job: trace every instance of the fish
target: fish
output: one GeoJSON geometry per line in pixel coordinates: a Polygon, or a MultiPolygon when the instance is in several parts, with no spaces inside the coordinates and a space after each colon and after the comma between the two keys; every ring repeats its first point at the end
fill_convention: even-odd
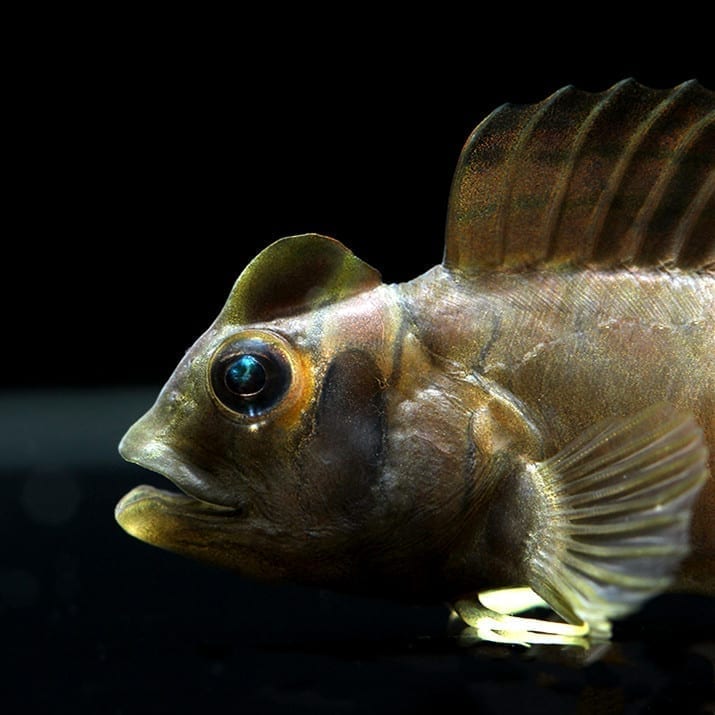
{"type": "Polygon", "coordinates": [[[479,594],[522,593],[521,601],[547,605],[573,633],[610,636],[612,622],[635,612],[653,596],[671,590],[715,596],[715,94],[693,79],[670,89],[651,89],[630,78],[596,94],[565,86],[538,104],[501,106],[478,125],[462,149],[449,196],[443,262],[409,281],[391,284],[336,239],[316,234],[294,235],[271,243],[243,269],[217,319],[185,354],[149,411],[130,428],[118,447],[123,458],[168,478],[181,492],[138,486],[121,499],[114,514],[122,529],[144,542],[263,581],[286,581],[416,603],[448,602],[466,622],[525,609],[479,608],[479,594]]]}

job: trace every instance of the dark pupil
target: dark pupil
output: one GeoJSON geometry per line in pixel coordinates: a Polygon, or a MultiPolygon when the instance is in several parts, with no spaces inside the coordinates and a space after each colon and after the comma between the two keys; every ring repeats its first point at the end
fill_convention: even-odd
{"type": "Polygon", "coordinates": [[[228,389],[236,395],[247,397],[257,394],[264,388],[267,379],[266,374],[266,370],[258,359],[252,355],[248,354],[244,354],[239,356],[229,364],[225,374],[225,382],[228,389]]]}
{"type": "Polygon", "coordinates": [[[290,388],[292,376],[290,364],[279,349],[275,349],[268,343],[259,339],[247,338],[233,342],[220,352],[211,365],[210,377],[212,392],[221,404],[233,412],[253,418],[260,417],[279,404],[290,388]]]}

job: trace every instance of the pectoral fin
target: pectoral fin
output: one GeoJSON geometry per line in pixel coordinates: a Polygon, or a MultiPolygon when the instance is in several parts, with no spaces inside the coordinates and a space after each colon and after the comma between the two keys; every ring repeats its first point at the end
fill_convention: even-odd
{"type": "Polygon", "coordinates": [[[532,534],[527,545],[528,585],[567,621],[588,623],[593,634],[608,635],[611,621],[637,610],[644,601],[668,588],[679,564],[689,550],[689,532],[693,504],[707,477],[707,453],[703,433],[691,416],[666,404],[658,404],[630,417],[611,420],[593,427],[555,456],[528,468],[536,487],[547,503],[539,526],[532,534]]]}

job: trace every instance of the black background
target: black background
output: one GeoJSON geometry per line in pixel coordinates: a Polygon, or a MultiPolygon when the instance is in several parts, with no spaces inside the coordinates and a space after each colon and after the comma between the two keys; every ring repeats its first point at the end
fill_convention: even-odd
{"type": "Polygon", "coordinates": [[[695,77],[713,89],[711,36],[698,37],[698,18],[664,18],[663,27],[622,27],[617,16],[592,17],[594,8],[581,8],[582,15],[529,17],[513,6],[500,16],[407,12],[397,18],[361,7],[317,12],[270,7],[214,16],[208,11],[46,13],[19,24],[6,89],[8,168],[2,265],[3,345],[0,380],[2,416],[0,550],[0,708],[5,712],[473,712],[702,712],[711,694],[713,613],[710,600],[664,598],[620,628],[613,656],[586,669],[564,664],[556,654],[495,647],[464,653],[445,634],[445,608],[413,608],[289,586],[255,585],[133,542],[112,523],[112,506],[123,493],[148,476],[118,460],[115,444],[185,351],[216,315],[243,266],[269,242],[286,235],[315,231],[336,237],[393,282],[409,279],[440,261],[449,184],[462,144],[477,122],[504,102],[535,103],[565,84],[600,92],[626,76],[663,89],[695,77]],[[16,440],[32,445],[17,457],[16,440]]]}
{"type": "Polygon", "coordinates": [[[18,92],[7,104],[13,124],[3,264],[7,369],[0,371],[1,386],[155,384],[164,380],[180,356],[216,315],[241,269],[261,249],[279,237],[312,231],[333,236],[381,271],[386,282],[405,281],[440,261],[449,186],[461,147],[476,124],[500,104],[537,102],[565,84],[600,92],[629,75],[652,87],[666,88],[695,77],[706,84],[713,69],[708,47],[694,39],[676,53],[669,35],[609,26],[591,35],[549,26],[540,32],[525,19],[513,35],[507,18],[474,17],[389,19],[363,15],[321,28],[322,15],[291,18],[276,10],[277,17],[263,22],[185,15],[104,18],[89,30],[74,17],[50,18],[13,65],[18,92]]]}

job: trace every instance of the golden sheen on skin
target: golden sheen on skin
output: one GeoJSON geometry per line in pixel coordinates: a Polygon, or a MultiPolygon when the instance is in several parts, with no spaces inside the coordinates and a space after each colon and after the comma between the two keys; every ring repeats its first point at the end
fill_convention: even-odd
{"type": "Polygon", "coordinates": [[[260,579],[281,579],[417,602],[448,600],[480,636],[529,642],[580,642],[583,636],[609,636],[610,624],[668,588],[715,595],[715,420],[715,100],[712,92],[691,81],[669,90],[648,89],[629,79],[598,95],[566,87],[537,105],[500,107],[476,128],[462,151],[450,195],[443,263],[411,281],[393,286],[336,240],[312,234],[285,238],[267,247],[241,273],[220,315],[182,360],[150,409],[128,432],[119,446],[124,458],[170,478],[183,494],[138,486],[118,503],[115,517],[127,532],[149,543],[260,579]],[[557,624],[509,615],[537,604],[547,604],[566,622],[557,624]]]}

